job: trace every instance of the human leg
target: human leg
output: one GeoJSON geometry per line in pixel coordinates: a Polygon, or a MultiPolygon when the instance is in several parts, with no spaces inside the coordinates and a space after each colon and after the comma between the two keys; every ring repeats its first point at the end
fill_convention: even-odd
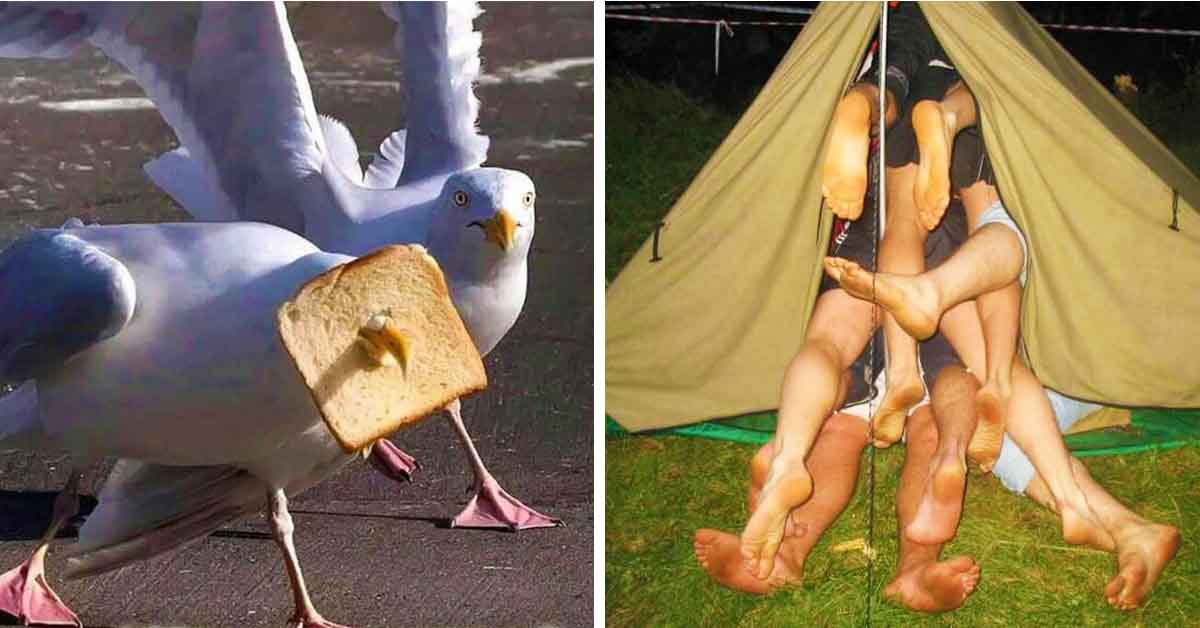
{"type": "MultiPolygon", "coordinates": [[[[913,540],[903,531],[909,528],[916,517],[931,465],[938,447],[938,431],[929,406],[922,406],[910,417],[906,448],[906,453],[896,500],[900,548],[896,575],[884,590],[884,595],[913,610],[935,612],[951,610],[960,606],[976,587],[980,574],[979,566],[969,557],[963,555],[938,563],[942,543],[924,544],[913,540]]],[[[961,491],[957,499],[963,499],[961,491]]]]}
{"type": "MultiPolygon", "coordinates": [[[[1128,610],[1139,606],[1150,593],[1165,568],[1177,551],[1181,541],[1179,530],[1172,526],[1150,522],[1129,510],[1099,485],[1080,461],[1072,457],[1073,472],[1082,490],[1111,536],[1097,538],[1091,545],[1096,548],[1115,552],[1117,557],[1117,572],[1105,587],[1104,594],[1109,604],[1115,608],[1128,610]]],[[[1045,481],[1039,475],[1028,485],[1027,494],[1043,505],[1058,513],[1057,506],[1045,481]]]]}
{"type": "Polygon", "coordinates": [[[978,381],[962,367],[956,365],[941,369],[935,380],[931,397],[934,418],[937,428],[937,449],[930,462],[925,488],[916,514],[904,532],[907,537],[919,543],[934,544],[947,542],[954,536],[961,513],[966,481],[966,448],[975,429],[976,417],[974,404],[978,381]]]}
{"type": "MultiPolygon", "coordinates": [[[[903,433],[906,418],[910,410],[923,399],[925,392],[918,365],[916,341],[906,332],[891,315],[885,314],[882,319],[887,355],[887,391],[873,420],[876,446],[885,447],[897,441],[903,433]]],[[[916,170],[914,163],[902,167],[886,169],[887,225],[878,250],[878,269],[888,273],[918,274],[924,270],[924,244],[927,233],[917,221],[911,190],[916,170]]]]}
{"type": "MultiPolygon", "coordinates": [[[[694,549],[697,560],[712,579],[722,586],[753,594],[767,594],[783,586],[799,583],[802,578],[805,560],[826,529],[839,517],[853,494],[857,480],[861,454],[867,443],[867,424],[859,418],[845,414],[835,414],[824,423],[807,462],[813,477],[813,494],[809,500],[792,511],[789,520],[789,530],[782,540],[771,571],[766,579],[757,578],[745,569],[738,536],[717,530],[699,529],[694,536],[694,549]]],[[[754,510],[760,492],[766,481],[773,455],[773,445],[769,443],[762,447],[751,462],[750,509],[754,510]]]]}
{"type": "MultiPolygon", "coordinates": [[[[1013,366],[1013,393],[1007,408],[1007,416],[1021,418],[1007,423],[1006,428],[1010,437],[1028,456],[1036,470],[1045,479],[1061,516],[1063,537],[1069,544],[1092,544],[1106,532],[1074,477],[1068,453],[1044,390],[1026,366],[1018,360],[1013,366]]],[[[944,316],[941,329],[966,365],[979,377],[983,365],[984,345],[982,327],[974,303],[968,302],[956,307],[944,316]],[[964,314],[975,309],[974,317],[964,314]]]]}
{"type": "Polygon", "coordinates": [[[933,335],[943,314],[953,306],[986,293],[1013,284],[1021,271],[1024,256],[1018,236],[1011,229],[995,224],[988,224],[973,233],[947,261],[919,275],[901,275],[881,272],[873,273],[852,260],[830,257],[825,260],[826,272],[853,296],[870,300],[873,291],[876,302],[892,315],[901,328],[915,339],[922,340],[933,335]]]}
{"type": "MultiPolygon", "coordinates": [[[[1105,595],[1111,606],[1123,609],[1133,608],[1143,601],[1155,584],[1162,571],[1178,549],[1180,538],[1177,528],[1148,521],[1128,509],[1104,489],[1091,475],[1084,464],[1073,457],[1071,461],[1073,474],[1104,529],[1104,535],[1095,535],[1088,544],[1095,548],[1116,553],[1118,563],[1117,572],[1105,588],[1105,595]]],[[[1057,513],[1058,506],[1047,484],[1031,467],[1023,452],[1011,442],[1006,442],[1001,464],[997,464],[997,475],[1010,490],[1027,495],[1057,513]]],[[[1097,407],[1062,396],[1052,391],[1046,391],[1059,428],[1064,431],[1097,407]]]]}
{"type": "Polygon", "coordinates": [[[983,461],[985,467],[999,455],[999,441],[1006,423],[1006,412],[1012,392],[1011,378],[1019,328],[1021,290],[1027,258],[1025,243],[1023,237],[1000,201],[997,188],[982,179],[960,190],[971,230],[978,234],[989,230],[989,236],[998,241],[1003,238],[1007,247],[1002,257],[991,261],[998,265],[1004,265],[1010,279],[1007,283],[990,290],[981,291],[976,299],[985,342],[986,360],[984,382],[977,395],[978,410],[983,431],[971,455],[983,461]]]}
{"type": "Polygon", "coordinates": [[[804,342],[785,374],[770,464],[758,504],[742,532],[740,549],[750,571],[760,579],[766,579],[783,535],[787,515],[795,507],[808,500],[814,487],[805,461],[823,423],[835,410],[842,374],[862,351],[873,332],[873,305],[852,297],[836,288],[821,295],[810,321],[804,342]]]}
{"type": "MultiPolygon", "coordinates": [[[[856,220],[861,215],[867,184],[867,166],[871,129],[878,122],[879,110],[879,88],[872,83],[860,82],[852,86],[843,97],[835,110],[828,147],[822,171],[822,194],[834,215],[849,220],[856,220]]],[[[890,126],[896,117],[896,104],[891,92],[886,91],[886,102],[885,123],[890,126]]]]}

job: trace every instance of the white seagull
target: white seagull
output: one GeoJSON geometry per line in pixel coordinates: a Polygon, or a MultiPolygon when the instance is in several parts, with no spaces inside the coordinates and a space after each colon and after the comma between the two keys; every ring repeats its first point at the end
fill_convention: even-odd
{"type": "MultiPolygon", "coordinates": [[[[478,106],[472,85],[479,72],[481,36],[471,25],[479,10],[474,2],[384,3],[384,12],[399,23],[395,44],[403,53],[408,102],[406,127],[389,136],[364,174],[358,163],[358,150],[349,131],[338,121],[316,114],[307,78],[281,4],[267,5],[114,4],[12,3],[0,15],[0,56],[66,57],[86,41],[128,69],[178,136],[182,146],[145,165],[148,175],[195,218],[207,221],[255,220],[274,224],[302,234],[324,251],[360,255],[385,244],[422,243],[439,262],[451,288],[451,296],[481,354],[487,355],[514,324],[525,302],[528,253],[534,231],[535,186],[523,172],[483,167],[489,140],[475,129],[478,106]],[[235,14],[239,17],[228,29],[205,28],[210,14],[235,14]],[[250,53],[233,44],[252,35],[259,40],[250,53]]],[[[461,419],[450,414],[451,424],[468,454],[475,477],[475,496],[450,525],[518,529],[561,525],[561,521],[529,508],[503,490],[482,462],[461,419]]],[[[416,462],[389,441],[380,440],[370,460],[394,479],[406,478],[416,462]]]]}
{"type": "Polygon", "coordinates": [[[260,508],[266,496],[272,534],[282,551],[296,606],[290,625],[311,628],[338,626],[322,618],[309,599],[295,552],[286,496],[309,488],[352,459],[333,438],[278,336],[275,311],[305,282],[353,257],[322,252],[297,234],[259,223],[84,226],[76,221],[59,229],[34,231],[0,254],[0,382],[20,384],[16,391],[0,400],[0,450],[67,450],[72,456],[71,480],[56,501],[51,526],[30,561],[0,577],[0,609],[31,623],[81,625],[46,582],[43,557],[58,529],[77,512],[78,469],[107,456],[120,458],[71,552],[68,577],[105,572],[198,539],[231,520],[260,508]]]}

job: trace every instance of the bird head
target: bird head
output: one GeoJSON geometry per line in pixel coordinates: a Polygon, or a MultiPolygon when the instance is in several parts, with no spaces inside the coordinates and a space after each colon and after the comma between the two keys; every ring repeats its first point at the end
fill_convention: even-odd
{"type": "Polygon", "coordinates": [[[438,198],[428,240],[431,251],[440,260],[453,260],[451,272],[487,272],[500,262],[525,260],[534,234],[535,191],[533,182],[524,173],[500,168],[478,168],[453,174],[446,181],[438,198]]]}

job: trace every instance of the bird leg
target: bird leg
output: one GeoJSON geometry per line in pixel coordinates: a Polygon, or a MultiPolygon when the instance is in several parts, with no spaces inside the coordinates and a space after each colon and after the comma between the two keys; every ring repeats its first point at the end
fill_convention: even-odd
{"type": "Polygon", "coordinates": [[[382,474],[396,481],[412,482],[412,475],[420,466],[416,459],[399,448],[387,439],[380,439],[374,443],[369,458],[370,463],[382,474]]]}
{"type": "Polygon", "coordinates": [[[544,515],[528,507],[504,491],[484,465],[463,423],[460,403],[457,399],[445,406],[455,430],[471,461],[475,476],[475,494],[464,510],[451,520],[450,527],[505,528],[514,531],[530,528],[551,527],[564,525],[561,520],[544,515]]]}
{"type": "Polygon", "coordinates": [[[283,489],[274,489],[268,495],[269,509],[268,513],[273,535],[283,554],[295,603],[295,611],[289,621],[288,628],[349,628],[325,619],[316,611],[306,589],[293,542],[294,525],[287,507],[288,500],[283,489]]]}
{"type": "Polygon", "coordinates": [[[82,626],[81,620],[62,601],[46,581],[44,560],[50,544],[64,524],[77,514],[79,505],[78,488],[80,473],[73,467],[67,484],[55,499],[51,523],[38,546],[28,561],[9,571],[0,575],[0,610],[13,616],[24,624],[82,626]]]}

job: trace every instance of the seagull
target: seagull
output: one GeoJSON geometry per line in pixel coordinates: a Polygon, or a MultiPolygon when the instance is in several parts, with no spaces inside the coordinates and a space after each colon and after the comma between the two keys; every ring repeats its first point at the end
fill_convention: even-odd
{"type": "Polygon", "coordinates": [[[18,384],[17,390],[0,399],[0,450],[68,451],[73,459],[69,482],[56,499],[51,525],[30,560],[0,577],[0,609],[29,624],[82,625],[47,583],[43,558],[58,529],[77,512],[80,469],[107,456],[120,458],[70,553],[68,578],[109,571],[201,538],[227,522],[258,509],[267,497],[267,520],[283,555],[296,606],[289,625],[304,628],[336,628],[316,611],[307,592],[295,550],[287,497],[314,485],[353,458],[334,440],[277,334],[276,309],[309,279],[355,258],[323,252],[298,235],[274,226],[249,222],[90,226],[74,221],[59,229],[34,230],[0,254],[0,382],[18,384]]]}
{"type": "MultiPolygon", "coordinates": [[[[475,129],[478,107],[472,85],[479,72],[481,37],[471,24],[480,11],[474,2],[384,3],[384,12],[399,25],[394,46],[402,52],[409,103],[406,127],[388,136],[364,173],[353,136],[342,123],[316,113],[311,90],[281,2],[231,6],[222,3],[184,4],[126,4],[12,3],[0,13],[0,56],[62,58],[88,42],[128,69],[180,140],[181,146],[146,164],[148,176],[196,219],[206,221],[254,220],[277,225],[305,236],[322,250],[358,256],[385,244],[420,243],[437,259],[447,278],[454,303],[482,356],[491,351],[516,321],[524,304],[528,272],[527,257],[534,231],[536,194],[533,182],[522,172],[482,166],[490,142],[475,129]],[[237,48],[236,40],[258,37],[252,52],[237,48]],[[208,27],[216,22],[229,23],[227,30],[208,27]]],[[[498,527],[513,530],[561,525],[561,521],[530,508],[506,492],[485,467],[461,419],[449,414],[453,429],[467,453],[475,478],[473,499],[450,523],[455,527],[498,527]]],[[[416,461],[387,440],[374,447],[370,462],[393,479],[408,479],[416,461]]]]}

